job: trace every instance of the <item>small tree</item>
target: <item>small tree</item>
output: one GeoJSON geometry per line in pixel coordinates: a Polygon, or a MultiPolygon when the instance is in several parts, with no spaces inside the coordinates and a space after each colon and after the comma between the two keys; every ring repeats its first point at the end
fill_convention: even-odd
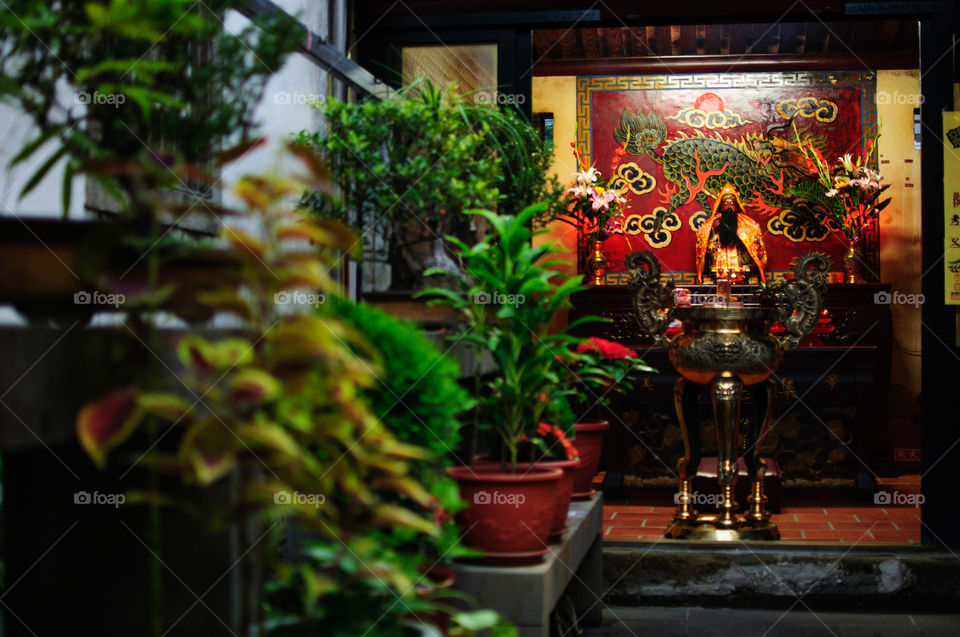
{"type": "Polygon", "coordinates": [[[475,103],[450,89],[440,91],[427,80],[418,80],[386,100],[347,104],[332,99],[320,107],[327,121],[326,134],[300,133],[300,141],[315,146],[326,157],[342,189],[345,208],[315,193],[309,193],[302,203],[318,213],[354,223],[369,242],[374,231],[388,244],[388,259],[392,267],[392,288],[413,289],[422,286],[424,271],[437,266],[459,275],[461,270],[448,255],[447,234],[471,245],[483,236],[477,218],[461,214],[465,209],[498,207],[499,211],[514,214],[532,203],[554,195],[559,186],[547,173],[553,154],[533,128],[513,111],[475,103]]]}

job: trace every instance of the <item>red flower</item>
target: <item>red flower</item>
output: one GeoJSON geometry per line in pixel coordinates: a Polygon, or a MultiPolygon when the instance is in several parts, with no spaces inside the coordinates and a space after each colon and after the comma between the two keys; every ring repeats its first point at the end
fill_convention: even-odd
{"type": "Polygon", "coordinates": [[[537,429],[537,434],[544,438],[551,436],[555,438],[563,447],[566,458],[571,460],[577,458],[578,454],[576,449],[560,428],[549,424],[550,423],[540,422],[537,429]]]}
{"type": "Polygon", "coordinates": [[[597,337],[590,337],[588,341],[582,343],[577,346],[577,351],[583,353],[591,350],[595,350],[599,352],[603,358],[612,359],[621,359],[636,358],[636,353],[631,349],[614,342],[597,337]]]}

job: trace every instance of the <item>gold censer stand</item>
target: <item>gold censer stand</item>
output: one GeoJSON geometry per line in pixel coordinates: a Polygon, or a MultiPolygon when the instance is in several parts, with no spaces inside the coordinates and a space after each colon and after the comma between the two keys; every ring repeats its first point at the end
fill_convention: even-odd
{"type": "Polygon", "coordinates": [[[691,451],[682,398],[687,382],[686,378],[679,379],[675,386],[674,399],[685,447],[684,457],[678,462],[679,478],[678,505],[673,518],[664,535],[668,538],[722,541],[749,540],[776,540],[781,536],[765,507],[764,481],[765,465],[759,453],[759,444],[769,427],[774,411],[775,385],[767,379],[767,407],[758,436],[748,436],[753,447],[746,452],[753,455],[755,469],[748,498],[749,508],[745,514],[737,513],[738,505],[735,498],[735,488],[738,478],[738,442],[740,438],[740,399],[743,383],[735,376],[718,376],[711,384],[718,452],[718,481],[720,488],[719,512],[715,514],[701,514],[694,509],[695,496],[688,473],[691,451]]]}
{"type": "Polygon", "coordinates": [[[718,281],[718,301],[711,305],[675,307],[672,284],[661,281],[659,260],[649,251],[631,253],[624,261],[630,271],[635,310],[641,334],[654,339],[655,344],[666,346],[672,363],[681,376],[674,387],[674,401],[684,443],[684,454],[677,464],[679,483],[678,506],[665,534],[668,538],[714,541],[777,540],[781,535],[766,509],[764,489],[765,465],[758,448],[772,422],[777,388],[770,378],[782,361],[785,350],[794,349],[815,326],[823,306],[829,259],[814,252],[796,260],[793,281],[768,283],[754,292],[751,306],[732,300],[730,280],[718,281]],[[710,388],[717,442],[718,476],[721,497],[716,514],[701,514],[696,511],[692,480],[701,459],[698,429],[691,438],[685,413],[685,398],[694,399],[703,385],[710,388]],[[767,404],[760,422],[752,422],[746,436],[747,446],[740,455],[740,398],[744,387],[765,383],[767,404]],[[751,483],[747,512],[739,514],[735,494],[740,457],[747,466],[751,483]],[[682,331],[670,340],[662,335],[675,317],[682,322],[682,331]],[[784,325],[784,334],[775,337],[770,330],[776,320],[784,325]]]}

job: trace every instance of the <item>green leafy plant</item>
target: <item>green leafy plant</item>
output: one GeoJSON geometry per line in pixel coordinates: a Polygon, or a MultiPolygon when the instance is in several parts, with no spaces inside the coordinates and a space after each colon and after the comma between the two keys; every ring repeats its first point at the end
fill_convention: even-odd
{"type": "MultiPolygon", "coordinates": [[[[474,128],[466,123],[457,106],[462,98],[451,92],[440,92],[429,84],[402,90],[385,100],[347,104],[331,98],[321,107],[327,123],[325,134],[302,134],[297,140],[315,147],[328,162],[341,189],[343,204],[356,215],[355,224],[363,230],[376,228],[387,242],[395,287],[410,289],[421,286],[423,269],[448,262],[441,239],[448,234],[470,242],[475,235],[468,218],[459,213],[463,208],[493,205],[498,195],[496,183],[500,159],[489,155],[483,140],[489,131],[484,124],[474,128]]],[[[340,206],[317,194],[312,206],[324,215],[340,206]]]]}
{"type": "Polygon", "coordinates": [[[253,113],[266,81],[301,41],[302,29],[290,17],[259,17],[234,34],[225,29],[222,13],[241,4],[236,0],[214,0],[198,3],[187,0],[113,0],[106,2],[9,0],[0,14],[0,39],[5,53],[0,58],[0,99],[11,102],[31,118],[39,132],[12,157],[12,166],[29,160],[50,143],[56,143],[55,151],[37,167],[22,189],[21,197],[34,189],[55,164],[64,160],[63,215],[70,207],[72,177],[83,171],[101,183],[128,214],[140,219],[142,234],[152,209],[144,197],[157,190],[185,186],[185,182],[168,168],[179,163],[202,164],[213,157],[217,149],[249,136],[254,125],[253,113]]]}
{"type": "Polygon", "coordinates": [[[307,179],[247,177],[238,184],[237,193],[247,206],[245,231],[231,225],[224,229],[223,242],[239,264],[239,270],[226,272],[192,300],[194,304],[234,313],[244,320],[244,327],[216,339],[192,332],[181,338],[176,348],[187,396],[150,386],[127,387],[86,406],[78,416],[78,436],[91,457],[102,467],[149,416],[170,423],[180,434],[176,454],[151,453],[143,460],[148,466],[169,471],[191,484],[212,485],[231,475],[239,482],[240,500],[233,510],[206,513],[209,518],[269,524],[271,542],[266,542],[265,627],[278,634],[304,634],[322,625],[327,634],[351,635],[361,623],[373,635],[403,635],[409,624],[430,623],[433,605],[422,589],[421,556],[397,551],[396,546],[440,534],[438,501],[411,474],[414,464],[431,460],[431,452],[396,439],[363,398],[383,373],[371,344],[355,327],[333,315],[308,311],[336,294],[336,285],[327,278],[331,249],[347,250],[355,242],[351,232],[333,221],[305,221],[290,207],[291,196],[323,182],[322,164],[296,148],[313,172],[307,179]],[[279,559],[275,549],[292,526],[305,538],[292,559],[279,559]]]}
{"type": "Polygon", "coordinates": [[[335,298],[320,308],[321,314],[331,313],[363,335],[375,350],[376,359],[382,371],[375,386],[364,392],[374,413],[399,440],[430,450],[435,461],[428,463],[418,463],[413,469],[413,475],[426,484],[442,476],[445,468],[450,465],[460,442],[461,417],[473,404],[465,389],[458,384],[459,366],[454,358],[441,354],[416,325],[409,321],[394,317],[379,309],[363,303],[354,303],[335,298]]]}
{"type": "Polygon", "coordinates": [[[441,354],[414,323],[390,315],[378,308],[334,297],[317,311],[322,315],[332,315],[353,328],[369,343],[378,369],[377,382],[362,393],[377,418],[401,441],[428,450],[432,457],[411,464],[409,475],[427,488],[440,510],[437,518],[440,532],[436,537],[407,537],[399,532],[382,539],[382,543],[421,557],[424,563],[433,563],[442,558],[449,559],[473,553],[460,546],[452,515],[465,506],[459,498],[456,482],[445,476],[445,470],[455,460],[464,415],[474,403],[465,389],[458,384],[459,366],[454,358],[441,354]]]}
{"type": "MultiPolygon", "coordinates": [[[[540,201],[556,201],[562,196],[563,188],[556,176],[550,171],[553,159],[553,147],[543,139],[535,128],[512,108],[501,108],[472,101],[458,101],[457,105],[466,120],[475,131],[485,128],[489,132],[482,138],[488,153],[500,159],[500,168],[496,183],[499,193],[496,210],[501,213],[514,214],[540,201]]],[[[540,215],[534,221],[540,221],[544,215],[540,215]]]]}
{"type": "Polygon", "coordinates": [[[590,337],[567,355],[566,360],[569,373],[566,378],[569,390],[569,401],[577,422],[584,420],[608,405],[612,397],[619,392],[628,391],[632,387],[628,376],[635,371],[655,372],[656,370],[646,365],[637,356],[635,351],[617,343],[597,337],[590,337]]]}
{"type": "Polygon", "coordinates": [[[354,224],[363,235],[377,227],[388,243],[395,288],[420,288],[424,270],[437,265],[456,272],[456,265],[445,253],[448,247],[440,239],[449,234],[470,245],[480,238],[476,220],[461,214],[464,209],[496,206],[501,212],[514,213],[536,201],[558,197],[561,188],[549,171],[553,153],[533,127],[514,111],[475,103],[450,89],[440,90],[422,78],[401,89],[390,100],[347,104],[332,99],[320,106],[327,123],[325,134],[302,132],[297,141],[313,145],[327,158],[342,189],[343,204],[313,191],[305,194],[301,204],[314,212],[354,224]]]}
{"type": "Polygon", "coordinates": [[[454,238],[449,239],[458,249],[468,278],[458,279],[455,289],[433,288],[424,292],[434,297],[431,301],[456,309],[464,317],[464,328],[451,337],[474,343],[483,351],[490,352],[498,370],[487,384],[487,394],[481,398],[480,424],[498,438],[498,456],[513,467],[518,460],[523,441],[535,438],[538,426],[553,401],[563,399],[571,390],[564,380],[565,367],[560,355],[583,341],[567,332],[575,326],[595,319],[587,316],[571,323],[563,330],[550,334],[549,327],[557,312],[571,307],[570,295],[585,288],[581,283],[582,277],[565,274],[554,268],[567,263],[549,258],[558,250],[551,245],[533,246],[530,241],[539,231],[531,230],[530,221],[545,210],[545,204],[528,207],[515,216],[497,214],[486,211],[469,211],[490,223],[491,232],[475,245],[469,246],[454,238]]]}

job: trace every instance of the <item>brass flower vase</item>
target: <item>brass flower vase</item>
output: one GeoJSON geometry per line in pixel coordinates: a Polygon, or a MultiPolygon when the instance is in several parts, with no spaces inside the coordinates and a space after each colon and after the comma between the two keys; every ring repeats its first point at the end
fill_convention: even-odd
{"type": "Polygon", "coordinates": [[[844,283],[862,283],[863,281],[860,271],[860,265],[862,258],[859,248],[854,243],[848,244],[848,250],[842,258],[842,264],[844,271],[844,283]]]}
{"type": "Polygon", "coordinates": [[[593,250],[587,261],[587,266],[588,272],[592,278],[593,285],[603,285],[608,261],[602,250],[602,241],[594,241],[593,250]]]}

